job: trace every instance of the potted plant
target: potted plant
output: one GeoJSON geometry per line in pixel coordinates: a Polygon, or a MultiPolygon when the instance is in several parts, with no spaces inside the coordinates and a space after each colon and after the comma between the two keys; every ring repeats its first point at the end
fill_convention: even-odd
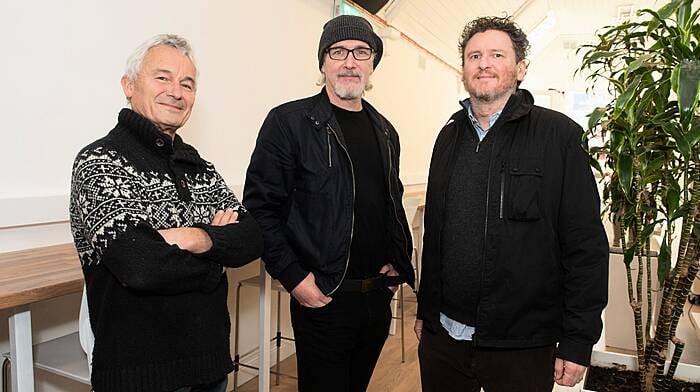
{"type": "Polygon", "coordinates": [[[583,143],[591,156],[591,166],[604,173],[598,158],[603,156],[605,169],[603,198],[607,211],[621,225],[620,238],[626,271],[628,299],[633,312],[640,391],[666,391],[682,355],[684,343],[674,335],[691,285],[700,267],[700,116],[698,112],[698,98],[700,94],[700,38],[699,9],[693,10],[693,0],[674,0],[657,10],[646,9],[639,11],[640,21],[628,21],[616,26],[608,26],[598,33],[597,43],[583,46],[583,60],[578,72],[587,72],[592,83],[606,82],[613,99],[604,107],[595,109],[590,115],[583,143]],[[652,262],[656,262],[659,286],[659,302],[652,301],[652,262]],[[654,232],[662,233],[657,257],[651,258],[650,241],[654,232]],[[631,269],[632,261],[637,261],[636,276],[631,269]],[[680,241],[676,252],[672,246],[673,240],[680,241]],[[603,142],[596,145],[587,141],[592,138],[603,142]],[[666,371],[664,365],[669,359],[670,365],[666,371]]]}

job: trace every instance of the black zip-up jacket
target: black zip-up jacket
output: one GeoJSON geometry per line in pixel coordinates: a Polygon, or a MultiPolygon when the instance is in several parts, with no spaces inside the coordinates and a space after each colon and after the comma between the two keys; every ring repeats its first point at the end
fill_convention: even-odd
{"type": "MultiPolygon", "coordinates": [[[[599,197],[588,159],[580,144],[582,129],[563,114],[533,105],[532,95],[525,90],[518,90],[510,98],[498,120],[489,131],[495,139],[489,163],[486,205],[472,207],[487,209],[485,222],[474,222],[484,228],[483,275],[472,280],[480,284],[473,344],[480,347],[521,348],[558,344],[556,357],[584,365],[589,365],[592,347],[598,340],[602,329],[601,312],[607,303],[608,241],[601,222],[599,197]]],[[[422,274],[418,294],[418,319],[424,320],[424,327],[433,331],[440,326],[439,318],[442,290],[441,283],[441,235],[445,213],[445,196],[455,160],[455,148],[460,132],[475,132],[464,109],[454,114],[441,131],[435,143],[430,169],[426,200],[424,245],[422,259],[422,274]]]]}
{"type": "MultiPolygon", "coordinates": [[[[246,176],[243,203],[258,221],[262,230],[265,244],[263,258],[267,271],[290,292],[312,271],[318,288],[326,295],[334,293],[344,279],[348,264],[354,217],[354,175],[351,160],[325,88],[315,96],[284,104],[271,110],[261,128],[246,176]]],[[[402,204],[403,186],[399,178],[399,139],[394,127],[364,99],[362,103],[371,118],[380,148],[389,195],[390,207],[386,212],[391,246],[382,257],[394,266],[407,283],[413,286],[415,278],[410,259],[412,243],[402,204]]]]}

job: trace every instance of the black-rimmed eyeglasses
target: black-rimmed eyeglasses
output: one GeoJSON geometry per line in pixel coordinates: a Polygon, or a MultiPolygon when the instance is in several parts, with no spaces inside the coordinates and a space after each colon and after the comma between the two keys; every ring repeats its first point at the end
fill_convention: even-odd
{"type": "Polygon", "coordinates": [[[359,61],[366,60],[370,59],[372,55],[373,51],[371,48],[365,47],[358,47],[353,49],[349,49],[342,47],[332,47],[326,50],[330,58],[334,60],[344,60],[348,58],[349,53],[352,53],[354,58],[359,61]]]}

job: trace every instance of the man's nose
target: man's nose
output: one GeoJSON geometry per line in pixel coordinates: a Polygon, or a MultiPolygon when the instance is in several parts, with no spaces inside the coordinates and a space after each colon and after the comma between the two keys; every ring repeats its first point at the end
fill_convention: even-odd
{"type": "Polygon", "coordinates": [[[478,61],[478,65],[480,69],[486,69],[490,67],[491,66],[491,62],[488,56],[481,56],[478,61]]]}
{"type": "Polygon", "coordinates": [[[357,67],[359,61],[355,59],[354,54],[355,53],[348,53],[348,55],[346,58],[343,62],[343,66],[347,68],[353,68],[357,67]]]}
{"type": "Polygon", "coordinates": [[[168,95],[176,99],[181,99],[182,97],[183,87],[178,83],[171,83],[168,87],[167,91],[168,95]]]}

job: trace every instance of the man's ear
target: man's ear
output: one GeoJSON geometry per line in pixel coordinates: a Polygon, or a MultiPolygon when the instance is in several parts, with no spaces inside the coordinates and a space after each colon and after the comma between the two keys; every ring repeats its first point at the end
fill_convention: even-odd
{"type": "Polygon", "coordinates": [[[517,69],[517,80],[519,81],[523,81],[527,73],[529,63],[527,59],[523,59],[516,65],[517,69]]]}
{"type": "Polygon", "coordinates": [[[124,93],[128,101],[132,97],[134,88],[134,82],[130,80],[126,74],[124,75],[123,75],[121,79],[121,83],[123,90],[124,93]]]}

